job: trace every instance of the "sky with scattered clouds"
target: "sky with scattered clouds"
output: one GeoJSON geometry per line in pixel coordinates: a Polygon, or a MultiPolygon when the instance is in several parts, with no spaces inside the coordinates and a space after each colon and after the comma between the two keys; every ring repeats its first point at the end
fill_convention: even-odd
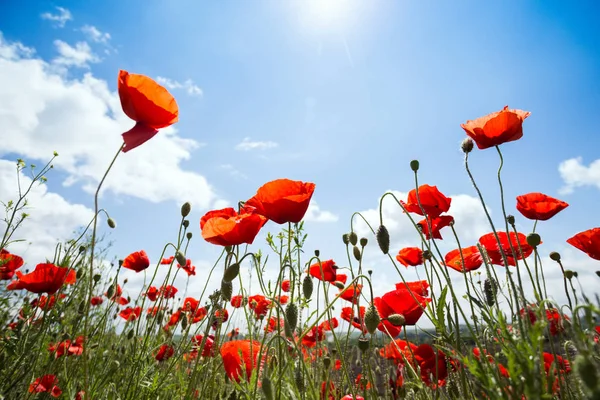
{"type": "MultiPolygon", "coordinates": [[[[415,186],[409,160],[420,159],[420,182],[434,185],[453,198],[451,211],[463,245],[473,244],[490,229],[465,171],[459,144],[465,135],[460,123],[509,106],[531,111],[521,140],[502,146],[505,162],[503,173],[507,212],[516,214],[514,196],[537,191],[566,200],[571,206],[550,221],[538,224],[544,257],[553,249],[562,253],[567,267],[578,270],[583,287],[594,292],[600,264],[567,245],[564,240],[576,233],[600,225],[596,212],[600,191],[600,113],[600,14],[596,2],[458,2],[446,3],[333,0],[229,2],[209,3],[190,1],[104,1],[102,7],[86,1],[40,2],[29,1],[5,3],[0,22],[0,200],[6,201],[16,196],[15,160],[20,157],[39,165],[59,152],[46,186],[37,186],[30,199],[31,219],[18,234],[27,240],[10,249],[22,253],[30,267],[53,255],[55,241],[69,239],[93,214],[93,192],[132,122],[123,114],[115,88],[119,69],[150,76],[170,90],[180,106],[180,123],[163,130],[146,144],[119,157],[101,193],[101,204],[119,224],[116,230],[101,229],[114,243],[110,254],[118,259],[143,248],[156,263],[165,243],[176,239],[181,203],[192,202],[191,226],[194,237],[187,253],[198,269],[188,286],[189,293],[198,295],[220,250],[202,241],[198,221],[207,210],[234,205],[252,196],[261,184],[279,177],[315,182],[317,187],[306,218],[307,254],[316,249],[342,266],[348,263],[340,235],[349,230],[352,213],[360,210],[368,221],[378,221],[380,196],[389,189],[402,199],[415,186]]],[[[491,149],[472,152],[471,166],[496,224],[503,223],[497,179],[498,155],[491,149]]],[[[370,239],[365,262],[373,271],[376,294],[391,290],[398,279],[395,269],[379,252],[366,225],[357,222],[356,229],[370,239]]],[[[384,202],[383,216],[392,236],[392,251],[418,244],[417,236],[394,202],[384,202]]],[[[558,267],[546,259],[547,278],[557,300],[564,301],[558,267]]],[[[270,222],[250,248],[265,248],[266,231],[276,232],[280,227],[270,222]]],[[[532,228],[532,222],[518,217],[516,226],[527,234],[532,228]]],[[[449,231],[440,247],[447,251],[456,247],[449,231]]],[[[129,274],[131,292],[144,278],[129,274]]],[[[407,280],[417,278],[417,270],[402,270],[407,280]]],[[[218,279],[212,279],[208,287],[218,288],[218,279]]]]}

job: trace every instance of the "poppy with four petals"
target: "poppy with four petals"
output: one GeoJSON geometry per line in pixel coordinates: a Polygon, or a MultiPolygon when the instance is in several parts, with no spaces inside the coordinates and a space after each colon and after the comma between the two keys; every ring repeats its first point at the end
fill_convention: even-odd
{"type": "Polygon", "coordinates": [[[287,179],[278,179],[267,183],[259,188],[256,194],[250,199],[245,204],[256,208],[258,213],[279,224],[288,223],[297,223],[301,221],[307,210],[315,188],[315,184],[309,182],[295,181],[287,179]]]}
{"type": "Polygon", "coordinates": [[[423,216],[423,210],[428,217],[433,218],[439,217],[442,213],[446,212],[450,209],[451,199],[442,194],[437,187],[425,184],[418,187],[418,197],[416,189],[411,190],[408,194],[407,203],[401,202],[407,211],[423,216]]]}
{"type": "Polygon", "coordinates": [[[462,259],[461,256],[461,249],[455,249],[446,254],[445,258],[444,258],[446,266],[460,272],[467,272],[475,270],[481,267],[483,263],[483,259],[477,246],[469,246],[471,247],[462,248],[462,259]],[[464,260],[464,266],[463,263],[463,258],[464,260]]]}
{"type": "Polygon", "coordinates": [[[74,270],[67,268],[58,267],[51,263],[38,264],[32,272],[24,275],[20,271],[16,271],[17,279],[10,282],[5,289],[10,290],[15,290],[24,289],[34,293],[45,293],[52,294],[59,290],[65,283],[70,284],[75,283],[76,278],[76,274],[74,270]]]}
{"type": "Polygon", "coordinates": [[[533,253],[533,249],[527,242],[526,236],[521,233],[516,234],[510,231],[510,235],[502,231],[498,231],[497,233],[500,243],[500,247],[493,232],[480,237],[479,242],[485,249],[489,257],[492,264],[504,266],[503,252],[506,257],[508,264],[512,266],[516,266],[516,261],[527,258],[533,253]]]}
{"type": "Polygon", "coordinates": [[[142,251],[134,252],[129,255],[123,260],[122,267],[128,269],[132,270],[136,272],[140,272],[144,270],[149,267],[150,263],[148,256],[144,250],[140,250],[142,251]]]}
{"type": "Polygon", "coordinates": [[[516,109],[509,109],[506,105],[501,111],[492,113],[474,120],[469,120],[461,126],[470,138],[474,140],[480,150],[500,145],[504,143],[520,139],[523,135],[523,130],[522,126],[523,122],[530,114],[530,112],[516,109]]]}
{"type": "Polygon", "coordinates": [[[396,260],[406,267],[413,266],[418,266],[423,264],[423,251],[418,247],[407,247],[400,250],[396,257],[396,260]]]}
{"type": "Polygon", "coordinates": [[[202,236],[207,242],[217,245],[224,246],[233,246],[243,244],[252,244],[256,236],[262,227],[267,221],[265,217],[257,213],[253,207],[243,207],[239,213],[232,208],[210,211],[201,218],[200,225],[202,236]]]}

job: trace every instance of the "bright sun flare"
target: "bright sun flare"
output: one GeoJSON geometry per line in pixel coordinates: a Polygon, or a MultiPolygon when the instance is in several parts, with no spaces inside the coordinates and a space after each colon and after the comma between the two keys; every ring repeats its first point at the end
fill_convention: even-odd
{"type": "Polygon", "coordinates": [[[352,10],[355,6],[351,0],[306,0],[301,3],[302,4],[301,8],[307,23],[319,29],[340,29],[344,27],[348,21],[352,10]]]}

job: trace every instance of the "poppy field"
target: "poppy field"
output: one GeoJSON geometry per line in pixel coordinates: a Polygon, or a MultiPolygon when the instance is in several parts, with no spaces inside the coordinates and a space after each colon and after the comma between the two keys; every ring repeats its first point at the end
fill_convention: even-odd
{"type": "MultiPolygon", "coordinates": [[[[265,183],[236,207],[208,211],[198,220],[189,219],[192,203],[181,204],[177,237],[162,248],[160,258],[152,261],[145,250],[133,249],[111,265],[102,238],[102,231],[119,228],[98,200],[101,189],[117,158],[143,145],[180,118],[177,103],[168,90],[147,76],[119,71],[118,92],[123,112],[134,122],[108,165],[94,195],[94,216],[75,238],[57,245],[53,259],[27,261],[11,249],[27,219],[28,194],[33,186],[43,184],[55,158],[33,173],[30,185],[0,198],[5,210],[0,252],[0,399],[334,399],[600,399],[600,302],[596,293],[580,292],[577,271],[569,269],[569,261],[544,246],[541,232],[570,204],[539,192],[526,193],[514,199],[503,198],[503,145],[518,146],[531,113],[507,107],[461,124],[466,136],[461,145],[465,171],[489,223],[489,231],[475,243],[462,243],[449,210],[452,200],[432,182],[420,183],[418,160],[406,165],[414,174],[414,185],[403,199],[388,191],[379,198],[379,224],[371,225],[359,212],[347,217],[352,230],[331,241],[346,249],[347,259],[335,260],[318,250],[306,248],[304,218],[317,187],[314,183],[283,178],[265,183]],[[490,215],[482,192],[470,169],[469,154],[478,151],[497,161],[502,212],[490,215]],[[414,226],[414,247],[392,248],[388,224],[381,211],[383,202],[394,204],[414,226]],[[377,270],[363,262],[369,253],[384,257],[398,272],[386,293],[376,297],[372,284],[380,280],[377,270]],[[211,269],[197,268],[185,254],[200,239],[221,250],[211,269]],[[553,267],[562,271],[566,304],[557,304],[547,287],[543,270],[553,267]],[[139,293],[126,295],[123,288],[128,283],[119,275],[124,269],[149,276],[139,293]],[[188,291],[174,285],[177,275],[187,277],[188,284],[203,289],[199,297],[181,296],[188,291]],[[418,268],[425,279],[407,282],[403,271],[418,268]],[[359,221],[368,225],[372,235],[364,238],[353,229],[359,221]],[[440,252],[441,231],[446,242],[456,243],[454,251],[440,252]],[[209,280],[220,280],[220,290],[207,291],[209,280]],[[266,243],[255,243],[258,233],[267,231],[266,243]],[[250,288],[245,269],[260,283],[250,288]],[[156,279],[158,270],[168,270],[165,279],[156,279]],[[264,247],[264,252],[247,249],[252,244],[264,247]],[[275,272],[276,279],[266,279],[265,271],[275,272]],[[531,226],[528,232],[517,231],[517,226],[531,226]],[[425,322],[434,329],[418,329],[425,322]],[[453,284],[458,276],[465,287],[453,284]]],[[[581,232],[562,232],[566,243],[600,262],[600,226],[581,232]]],[[[17,160],[17,173],[29,169],[24,160],[17,160]]]]}

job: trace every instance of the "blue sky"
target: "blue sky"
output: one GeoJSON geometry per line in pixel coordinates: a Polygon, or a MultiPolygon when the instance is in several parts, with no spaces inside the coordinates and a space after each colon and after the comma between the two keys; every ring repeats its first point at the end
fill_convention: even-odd
{"type": "MultiPolygon", "coordinates": [[[[420,182],[436,185],[447,195],[466,195],[455,211],[469,242],[486,232],[481,215],[473,211],[473,191],[463,167],[459,144],[465,135],[459,124],[508,106],[533,112],[524,125],[524,139],[502,146],[506,164],[504,171],[507,208],[514,214],[514,196],[536,190],[566,200],[572,206],[539,229],[549,250],[569,251],[564,241],[573,234],[596,226],[600,176],[598,120],[600,101],[600,7],[594,2],[421,2],[310,0],[304,1],[198,1],[5,2],[0,22],[4,48],[18,43],[35,50],[35,54],[6,57],[14,66],[32,59],[43,63],[44,78],[34,85],[27,75],[0,74],[0,135],[9,145],[0,151],[1,160],[23,157],[39,163],[54,149],[71,157],[72,163],[58,161],[47,188],[70,205],[94,206],[90,191],[119,145],[119,135],[133,124],[120,114],[114,95],[118,69],[167,79],[180,106],[180,123],[147,146],[123,155],[114,169],[121,169],[101,199],[120,227],[110,233],[116,258],[145,247],[155,259],[161,246],[176,233],[180,201],[189,200],[195,206],[191,224],[195,239],[189,253],[192,258],[208,262],[219,252],[201,240],[198,219],[207,210],[249,198],[262,183],[281,177],[316,182],[315,200],[319,208],[307,225],[309,236],[308,251],[318,247],[325,258],[344,259],[340,235],[349,230],[349,218],[353,211],[375,211],[380,196],[387,190],[408,191],[414,187],[409,161],[421,160],[420,182]],[[98,106],[98,111],[84,110],[102,122],[80,130],[82,121],[57,104],[98,106]],[[115,145],[102,152],[78,151],[90,129],[100,130],[99,125],[118,129],[95,133],[93,144],[103,146],[102,134],[115,145]],[[48,129],[14,120],[8,113],[19,92],[19,109],[48,129]],[[54,107],[53,121],[72,121],[66,128],[44,123],[43,111],[54,107]],[[159,177],[143,175],[148,163],[165,173],[159,177]],[[88,102],[77,102],[76,85],[81,84],[88,102]],[[127,177],[138,172],[143,179],[135,189],[127,177]],[[60,81],[48,91],[40,86],[52,78],[60,81]],[[68,96],[51,95],[63,87],[68,96]],[[44,104],[34,107],[43,92],[44,104]]],[[[501,221],[495,173],[498,162],[494,149],[472,152],[471,164],[497,223],[501,221]]],[[[591,273],[600,265],[572,251],[573,265],[591,273]]],[[[381,291],[395,279],[389,266],[381,267],[381,291]]],[[[400,227],[396,246],[417,244],[400,227]]],[[[373,244],[370,261],[376,270],[381,260],[373,244]]],[[[76,228],[87,216],[82,211],[67,227],[76,228]]],[[[520,218],[519,225],[526,234],[533,224],[520,218]]],[[[73,215],[66,204],[63,219],[73,215]]],[[[256,246],[264,247],[260,236],[256,246]]]]}

